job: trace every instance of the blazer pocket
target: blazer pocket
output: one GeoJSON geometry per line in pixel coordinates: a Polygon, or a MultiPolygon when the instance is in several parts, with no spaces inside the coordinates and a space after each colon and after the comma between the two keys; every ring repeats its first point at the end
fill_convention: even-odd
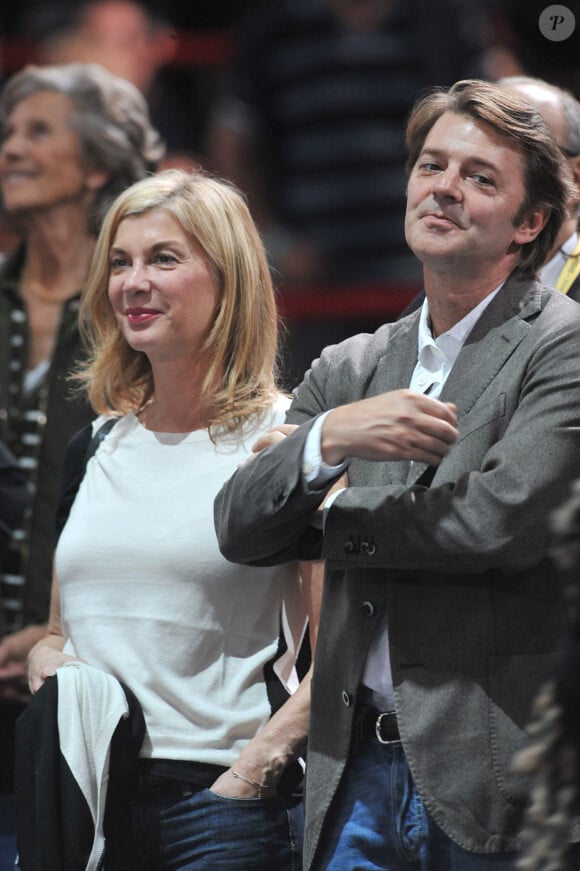
{"type": "Polygon", "coordinates": [[[530,722],[533,702],[542,685],[552,676],[554,660],[552,654],[532,654],[528,655],[495,656],[488,659],[489,685],[489,709],[491,748],[494,774],[498,789],[507,801],[514,805],[525,806],[529,797],[530,779],[514,771],[514,756],[525,745],[527,738],[526,728],[530,722]]]}
{"type": "MultiPolygon", "coordinates": [[[[474,432],[496,421],[500,421],[505,418],[506,410],[506,393],[500,393],[491,400],[486,402],[481,405],[477,405],[466,415],[461,419],[458,426],[459,430],[459,437],[458,441],[460,442],[474,432]]],[[[498,431],[503,431],[503,426],[497,427],[498,431]]]]}

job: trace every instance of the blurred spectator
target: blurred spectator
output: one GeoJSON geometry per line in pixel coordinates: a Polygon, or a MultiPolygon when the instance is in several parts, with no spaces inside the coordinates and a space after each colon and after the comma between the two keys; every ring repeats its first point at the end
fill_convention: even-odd
{"type": "Polygon", "coordinates": [[[580,820],[578,816],[580,793],[580,498],[580,482],[576,481],[566,502],[553,516],[551,525],[554,533],[552,556],[569,609],[570,620],[554,670],[554,677],[539,693],[535,706],[535,717],[529,729],[530,745],[516,757],[518,769],[534,778],[527,816],[527,827],[524,833],[524,851],[519,867],[523,871],[567,871],[566,850],[570,841],[580,841],[580,820]]]}
{"type": "Polygon", "coordinates": [[[73,62],[98,63],[113,73],[133,83],[147,98],[152,121],[162,136],[169,152],[178,155],[179,165],[190,168],[200,162],[195,153],[202,140],[201,124],[191,109],[191,77],[170,64],[174,57],[177,45],[176,32],[164,15],[161,4],[145,4],[135,0],[85,0],[79,3],[58,0],[48,6],[44,2],[27,6],[20,22],[20,31],[36,45],[35,63],[53,65],[73,62]]]}
{"type": "MultiPolygon", "coordinates": [[[[335,286],[374,283],[412,286],[420,281],[420,268],[404,241],[403,224],[406,188],[404,130],[407,113],[419,91],[435,84],[448,85],[461,78],[483,75],[483,29],[477,4],[445,0],[436,4],[425,0],[284,0],[276,4],[263,4],[247,19],[241,35],[238,58],[215,112],[209,154],[215,166],[249,193],[251,206],[264,234],[272,263],[286,284],[314,282],[335,286]]],[[[333,321],[334,293],[328,290],[327,310],[318,322],[301,321],[290,324],[290,380],[297,380],[321,347],[366,327],[372,330],[386,319],[384,311],[365,317],[365,299],[359,296],[347,317],[333,321]]]]}
{"type": "Polygon", "coordinates": [[[567,217],[564,221],[548,260],[541,269],[541,278],[544,283],[565,292],[575,300],[580,301],[580,252],[578,228],[580,213],[580,102],[570,93],[539,79],[521,76],[501,79],[499,84],[523,96],[536,106],[548,124],[561,150],[566,157],[575,185],[575,195],[569,204],[567,217]]]}

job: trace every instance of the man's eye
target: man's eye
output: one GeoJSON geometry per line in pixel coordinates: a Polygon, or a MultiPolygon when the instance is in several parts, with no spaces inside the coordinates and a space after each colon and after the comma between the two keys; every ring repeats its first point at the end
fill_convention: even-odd
{"type": "Polygon", "coordinates": [[[491,179],[487,176],[483,174],[479,173],[473,173],[473,177],[475,181],[482,185],[491,186],[493,183],[491,179]]]}
{"type": "Polygon", "coordinates": [[[432,161],[427,161],[421,164],[420,169],[425,170],[423,171],[431,172],[440,170],[440,166],[432,161]]]}

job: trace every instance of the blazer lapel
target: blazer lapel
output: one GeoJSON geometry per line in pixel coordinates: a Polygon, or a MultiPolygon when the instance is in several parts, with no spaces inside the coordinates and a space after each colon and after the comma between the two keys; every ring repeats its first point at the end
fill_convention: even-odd
{"type": "MultiPolygon", "coordinates": [[[[461,421],[472,409],[481,396],[501,370],[515,349],[528,333],[525,320],[541,309],[540,286],[534,282],[523,282],[510,279],[492,301],[470,333],[450,373],[440,396],[441,401],[454,402],[457,408],[458,424],[461,432],[461,421]]],[[[427,464],[413,463],[406,479],[407,485],[417,484],[429,468],[427,464]]]]}

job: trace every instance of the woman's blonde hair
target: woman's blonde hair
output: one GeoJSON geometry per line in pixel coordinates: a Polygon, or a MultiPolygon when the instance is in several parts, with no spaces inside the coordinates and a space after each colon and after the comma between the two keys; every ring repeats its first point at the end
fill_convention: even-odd
{"type": "Polygon", "coordinates": [[[217,430],[233,431],[250,415],[269,406],[276,391],[276,361],[278,322],[275,297],[264,247],[243,197],[232,184],[200,172],[190,173],[180,170],[168,170],[138,182],[119,195],[110,208],[98,238],[87,285],[82,297],[79,316],[81,330],[88,344],[88,359],[73,376],[87,391],[89,400],[97,413],[115,412],[121,414],[140,409],[154,394],[153,372],[146,354],[131,349],[120,330],[108,298],[109,256],[120,223],[126,218],[159,209],[166,211],[203,250],[216,278],[219,296],[213,324],[202,352],[209,362],[201,392],[209,396],[215,413],[210,423],[210,432],[217,430]]]}

